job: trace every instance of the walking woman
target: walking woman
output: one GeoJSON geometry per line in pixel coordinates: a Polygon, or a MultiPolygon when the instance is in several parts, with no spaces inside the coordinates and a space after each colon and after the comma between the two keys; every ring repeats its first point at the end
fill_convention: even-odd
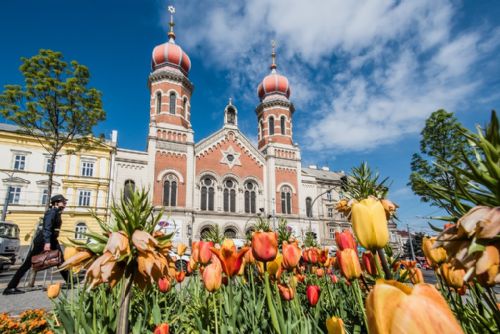
{"type": "MultiPolygon", "coordinates": [[[[43,228],[38,230],[35,235],[31,249],[29,250],[23,263],[14,275],[6,288],[3,292],[3,295],[7,295],[24,293],[24,291],[17,289],[19,282],[24,275],[31,267],[31,260],[32,256],[40,254],[43,252],[57,249],[61,250],[58,240],[59,233],[62,223],[61,215],[66,205],[67,200],[61,195],[56,195],[51,198],[51,203],[50,207],[46,212],[43,219],[43,228]]],[[[67,271],[60,271],[61,275],[67,282],[69,275],[67,271]]]]}

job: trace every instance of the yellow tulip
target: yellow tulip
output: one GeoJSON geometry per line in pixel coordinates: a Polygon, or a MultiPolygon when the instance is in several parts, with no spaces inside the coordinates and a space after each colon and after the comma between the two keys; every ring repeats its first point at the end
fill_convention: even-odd
{"type": "Polygon", "coordinates": [[[386,216],[384,208],[379,200],[374,197],[370,197],[358,202],[352,204],[351,219],[354,231],[358,241],[365,249],[373,250],[385,247],[389,240],[389,234],[386,216]]]}
{"type": "Polygon", "coordinates": [[[74,255],[78,253],[78,251],[76,247],[66,247],[64,248],[63,257],[65,261],[66,261],[74,255]]]}
{"type": "Polygon", "coordinates": [[[425,237],[422,240],[422,249],[426,258],[434,265],[438,265],[446,261],[447,255],[446,251],[443,247],[433,248],[434,243],[435,243],[437,238],[435,237],[431,238],[425,237]]]}
{"type": "Polygon", "coordinates": [[[60,285],[58,282],[57,284],[53,284],[49,286],[47,290],[47,294],[48,298],[53,299],[57,297],[59,295],[60,291],[60,285]]]}
{"type": "Polygon", "coordinates": [[[448,263],[443,263],[441,266],[441,272],[448,286],[457,289],[463,288],[464,282],[465,270],[463,269],[458,269],[453,267],[452,264],[448,263]]]}
{"type": "Polygon", "coordinates": [[[182,243],[180,243],[179,245],[178,243],[177,250],[177,254],[180,256],[184,255],[185,252],[187,248],[187,245],[186,245],[182,243]]]}
{"type": "Polygon", "coordinates": [[[369,332],[372,334],[400,334],[407,333],[418,334],[429,333],[452,334],[463,333],[462,329],[450,309],[447,303],[440,293],[431,285],[423,283],[415,285],[413,289],[405,284],[394,281],[388,281],[378,280],[375,286],[368,296],[366,302],[366,309],[368,321],[369,332]]]}
{"type": "Polygon", "coordinates": [[[342,319],[334,316],[331,317],[326,320],[326,325],[328,332],[328,334],[345,334],[344,324],[342,319]]]}

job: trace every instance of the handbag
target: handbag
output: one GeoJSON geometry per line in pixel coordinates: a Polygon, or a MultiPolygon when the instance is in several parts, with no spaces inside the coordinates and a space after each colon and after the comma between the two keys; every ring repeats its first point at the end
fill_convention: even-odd
{"type": "Polygon", "coordinates": [[[63,262],[62,254],[60,250],[53,250],[49,251],[46,251],[40,254],[32,256],[31,260],[32,266],[33,271],[41,271],[52,267],[57,266],[63,262]]]}

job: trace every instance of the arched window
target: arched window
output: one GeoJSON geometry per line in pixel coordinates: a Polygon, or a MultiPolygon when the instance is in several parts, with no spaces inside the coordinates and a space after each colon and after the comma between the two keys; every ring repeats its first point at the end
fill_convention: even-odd
{"type": "Polygon", "coordinates": [[[236,183],[235,181],[231,179],[227,179],[224,183],[223,198],[224,201],[223,206],[225,212],[235,212],[236,210],[236,183]]]}
{"type": "Polygon", "coordinates": [[[312,217],[312,199],[309,197],[307,197],[306,200],[306,216],[308,217],[312,217]]]}
{"type": "Polygon", "coordinates": [[[124,200],[126,200],[130,199],[132,194],[135,190],[135,182],[132,180],[126,180],[124,184],[124,188],[123,193],[124,200]]]}
{"type": "Polygon", "coordinates": [[[261,119],[260,124],[260,129],[261,139],[265,138],[264,137],[264,123],[261,119]]]}
{"type": "Polygon", "coordinates": [[[156,95],[156,113],[159,114],[161,113],[162,95],[161,92],[157,92],[156,95]]]}
{"type": "Polygon", "coordinates": [[[282,135],[285,135],[285,116],[281,116],[280,120],[281,132],[282,135]]]}
{"type": "Polygon", "coordinates": [[[169,96],[169,110],[170,114],[176,114],[176,94],[173,92],[171,92],[169,96]]]}
{"type": "Polygon", "coordinates": [[[270,117],[268,121],[269,123],[269,135],[274,135],[274,118],[272,117],[270,117]]]}
{"type": "Polygon", "coordinates": [[[200,239],[205,241],[210,234],[211,230],[211,226],[206,226],[202,228],[200,232],[200,239]]]}
{"type": "Polygon", "coordinates": [[[187,117],[187,99],[188,98],[184,97],[183,102],[183,111],[184,117],[187,117]]]}
{"type": "Polygon", "coordinates": [[[291,214],[291,196],[292,192],[291,188],[287,186],[283,186],[281,189],[281,210],[283,214],[291,214]]]}
{"type": "Polygon", "coordinates": [[[163,186],[163,206],[175,206],[177,205],[176,196],[177,198],[177,193],[178,181],[176,176],[172,174],[169,174],[165,176],[163,186]]]}
{"type": "Polygon", "coordinates": [[[202,181],[201,192],[201,202],[200,206],[201,210],[215,211],[214,210],[214,201],[215,187],[215,183],[213,179],[209,177],[205,177],[202,181]]]}
{"type": "Polygon", "coordinates": [[[251,237],[254,231],[255,231],[255,227],[254,226],[251,226],[246,230],[246,234],[247,238],[251,237]]]}
{"type": "Polygon", "coordinates": [[[230,107],[227,111],[227,123],[230,124],[235,124],[236,114],[234,109],[230,107]]]}
{"type": "Polygon", "coordinates": [[[235,239],[237,236],[236,230],[234,228],[230,227],[229,227],[224,230],[224,236],[227,238],[231,239],[235,239]]]}
{"type": "Polygon", "coordinates": [[[79,222],[75,227],[75,239],[81,240],[83,239],[87,239],[87,235],[86,237],[85,234],[87,231],[87,227],[86,223],[82,222],[79,222]]]}
{"type": "Polygon", "coordinates": [[[245,185],[244,202],[245,200],[245,212],[248,213],[256,213],[256,192],[257,188],[255,184],[252,182],[247,182],[245,185]]]}

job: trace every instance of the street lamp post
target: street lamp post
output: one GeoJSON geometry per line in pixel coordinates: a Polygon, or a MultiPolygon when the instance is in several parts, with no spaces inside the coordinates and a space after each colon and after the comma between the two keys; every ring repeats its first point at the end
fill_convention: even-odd
{"type": "MultiPolygon", "coordinates": [[[[311,204],[310,209],[311,210],[309,220],[309,233],[312,233],[312,220],[314,203],[315,203],[317,199],[318,199],[325,194],[331,192],[336,187],[332,187],[327,190],[321,193],[315,197],[311,204]]],[[[307,207],[306,209],[306,215],[307,213],[307,207]]]]}

